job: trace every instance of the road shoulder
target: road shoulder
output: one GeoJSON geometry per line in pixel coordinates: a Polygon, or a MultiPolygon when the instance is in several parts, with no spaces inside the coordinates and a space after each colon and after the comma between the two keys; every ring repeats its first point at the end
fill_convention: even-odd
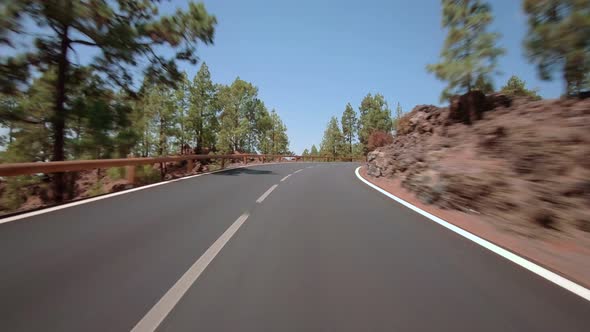
{"type": "Polygon", "coordinates": [[[590,286],[590,250],[572,245],[567,246],[562,243],[556,243],[541,239],[536,239],[505,231],[492,224],[485,217],[461,212],[441,209],[434,206],[423,204],[410,192],[403,188],[397,180],[380,178],[376,179],[367,175],[365,167],[361,167],[358,173],[365,180],[408,203],[455,226],[535,263],[586,288],[587,293],[590,286]]]}

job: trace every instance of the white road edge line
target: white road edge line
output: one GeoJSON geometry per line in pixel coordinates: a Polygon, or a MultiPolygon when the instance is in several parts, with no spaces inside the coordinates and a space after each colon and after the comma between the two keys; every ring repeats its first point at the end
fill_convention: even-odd
{"type": "Polygon", "coordinates": [[[294,174],[296,174],[302,171],[304,169],[300,169],[298,170],[293,173],[294,174]]]}
{"type": "Polygon", "coordinates": [[[290,174],[286,176],[279,181],[283,182],[284,181],[292,175],[293,174],[290,174]]]}
{"type": "Polygon", "coordinates": [[[365,179],[360,175],[359,171],[361,167],[359,166],[355,171],[356,176],[363,182],[369,186],[399,203],[450,230],[468,239],[489,250],[555,284],[589,301],[590,301],[590,289],[589,289],[538,265],[526,259],[496,245],[486,240],[464,230],[413,205],[384,190],[365,179]]]}
{"type": "Polygon", "coordinates": [[[0,217],[0,224],[6,223],[39,215],[88,203],[134,192],[172,183],[207,175],[243,168],[258,166],[272,165],[283,164],[281,163],[266,163],[262,164],[258,164],[246,165],[219,170],[193,175],[172,180],[164,181],[139,187],[113,193],[103,195],[78,201],[47,208],[3,218],[0,217]]]}
{"type": "Polygon", "coordinates": [[[274,184],[276,185],[271,186],[265,193],[256,200],[256,203],[262,203],[272,192],[278,185],[279,184],[274,184]]]}
{"type": "Polygon", "coordinates": [[[208,248],[205,252],[163,296],[134,327],[130,332],[148,332],[155,331],[162,322],[173,309],[180,300],[227,243],[249,217],[249,213],[245,212],[208,248]]]}

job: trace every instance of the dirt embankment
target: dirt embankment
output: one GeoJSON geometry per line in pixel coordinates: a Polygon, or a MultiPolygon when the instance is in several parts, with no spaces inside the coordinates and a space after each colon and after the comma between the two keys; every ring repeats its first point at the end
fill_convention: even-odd
{"type": "Polygon", "coordinates": [[[590,100],[566,99],[535,101],[524,99],[512,99],[503,95],[475,95],[456,98],[447,109],[424,105],[417,106],[403,118],[393,144],[379,149],[369,154],[368,174],[375,179],[384,178],[397,180],[406,189],[414,193],[421,202],[445,209],[454,209],[480,216],[500,230],[526,237],[564,243],[572,243],[590,249],[590,100]]]}
{"type": "MultiPolygon", "coordinates": [[[[135,172],[135,180],[133,184],[127,181],[124,167],[67,173],[68,185],[69,189],[66,194],[66,201],[76,200],[119,191],[158,182],[212,171],[220,168],[218,162],[207,164],[195,162],[192,170],[187,170],[185,161],[176,163],[166,163],[163,179],[159,164],[151,165],[137,166],[135,172]]],[[[0,179],[0,217],[4,215],[32,210],[43,207],[54,205],[49,176],[23,176],[0,179]]],[[[227,169],[243,165],[242,161],[226,164],[227,169]]],[[[260,163],[256,160],[248,160],[249,164],[260,163]]]]}

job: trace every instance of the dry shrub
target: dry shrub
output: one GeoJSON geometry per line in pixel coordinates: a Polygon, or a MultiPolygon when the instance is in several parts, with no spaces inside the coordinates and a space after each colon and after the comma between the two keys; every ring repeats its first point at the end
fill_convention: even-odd
{"type": "Polygon", "coordinates": [[[368,148],[371,152],[377,148],[385,146],[390,144],[393,143],[393,137],[390,133],[382,131],[375,131],[369,136],[368,141],[368,148]]]}

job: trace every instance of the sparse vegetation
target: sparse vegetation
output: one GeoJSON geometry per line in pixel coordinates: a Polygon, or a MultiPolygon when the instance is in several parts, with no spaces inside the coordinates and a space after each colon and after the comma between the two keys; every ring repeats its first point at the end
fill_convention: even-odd
{"type": "Polygon", "coordinates": [[[102,180],[99,180],[96,182],[89,188],[88,193],[88,194],[90,197],[105,194],[104,187],[102,180]]]}
{"type": "Polygon", "coordinates": [[[375,150],[377,148],[385,146],[391,144],[393,141],[393,137],[391,133],[380,131],[375,131],[369,136],[368,145],[368,150],[371,151],[375,150]]]}
{"type": "Polygon", "coordinates": [[[26,200],[29,194],[28,192],[28,186],[34,183],[37,183],[36,179],[28,176],[16,176],[7,178],[1,185],[2,187],[0,199],[0,206],[2,210],[9,211],[15,210],[19,208],[26,200]]]}
{"type": "Polygon", "coordinates": [[[151,165],[141,165],[136,167],[135,173],[137,184],[148,184],[157,182],[161,180],[160,170],[151,165]]]}
{"type": "Polygon", "coordinates": [[[125,178],[126,172],[125,168],[123,167],[116,167],[114,168],[110,168],[106,170],[106,173],[108,177],[112,180],[116,180],[125,178]]]}
{"type": "Polygon", "coordinates": [[[501,89],[500,92],[506,94],[510,96],[519,97],[526,97],[530,98],[534,100],[542,100],[541,96],[539,96],[535,90],[530,90],[526,88],[526,82],[517,77],[518,76],[513,75],[501,89]]]}

